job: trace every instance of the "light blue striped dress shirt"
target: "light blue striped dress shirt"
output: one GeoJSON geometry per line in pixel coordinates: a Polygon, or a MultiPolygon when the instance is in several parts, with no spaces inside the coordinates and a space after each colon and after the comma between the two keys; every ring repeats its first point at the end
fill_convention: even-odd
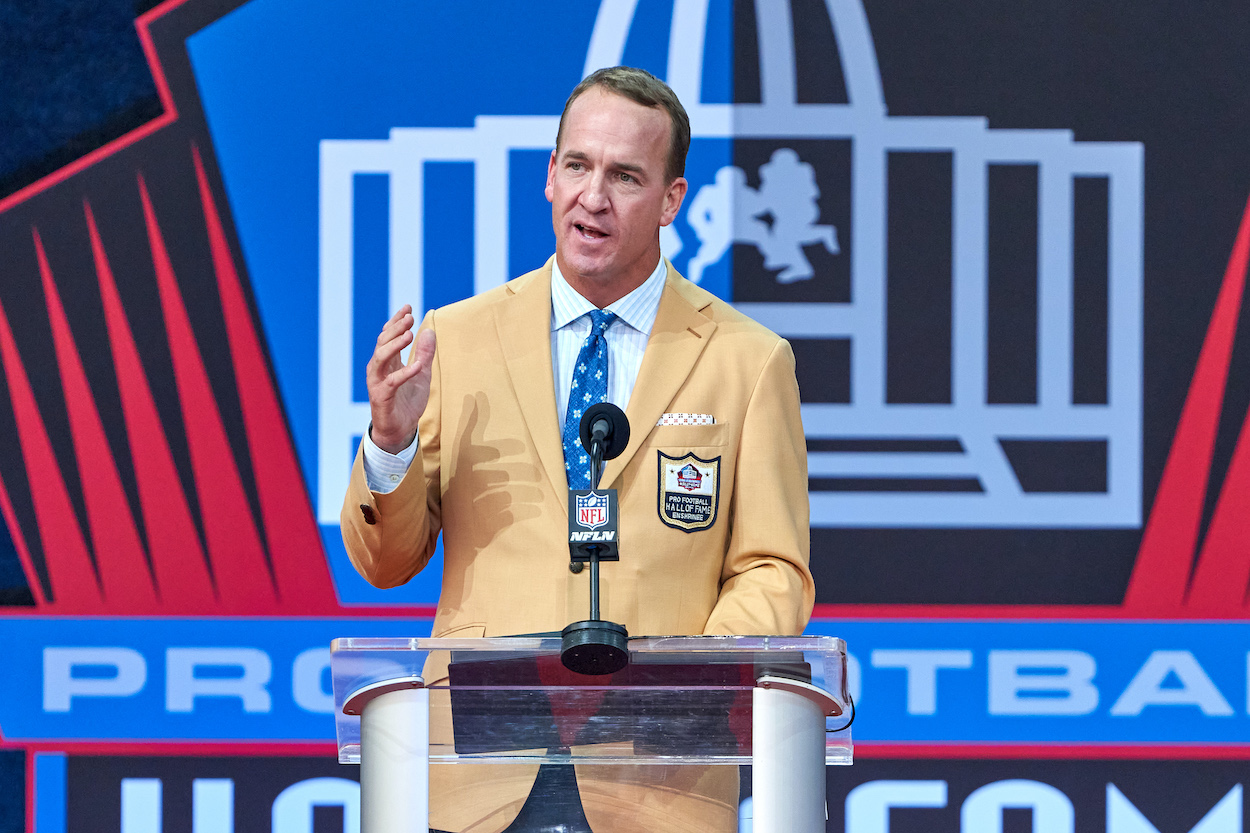
{"type": "MultiPolygon", "coordinates": [[[[667,273],[665,261],[661,258],[656,268],[643,284],[605,309],[618,316],[605,333],[609,354],[609,372],[607,400],[625,410],[638,376],[646,346],[657,315],[667,273]]],[[[591,323],[588,313],[597,307],[570,286],[553,258],[551,290],[552,301],[551,328],[552,359],[558,424],[563,426],[576,358],[590,331],[591,323]]],[[[389,454],[376,446],[366,432],[363,442],[365,475],[368,486],[373,492],[388,493],[397,487],[415,456],[417,441],[396,455],[389,454]]]]}

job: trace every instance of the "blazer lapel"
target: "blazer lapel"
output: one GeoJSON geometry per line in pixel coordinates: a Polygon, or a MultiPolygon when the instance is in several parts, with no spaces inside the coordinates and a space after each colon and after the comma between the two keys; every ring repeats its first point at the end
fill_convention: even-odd
{"type": "Polygon", "coordinates": [[[550,290],[551,270],[549,262],[546,267],[507,285],[513,293],[495,307],[495,323],[515,395],[540,462],[557,494],[562,496],[568,487],[564,464],[561,434],[556,415],[550,332],[551,308],[550,290]]]}
{"type": "Polygon", "coordinates": [[[605,488],[609,488],[641,447],[691,372],[718,325],[700,311],[710,303],[707,294],[680,278],[670,265],[656,320],[649,338],[641,367],[626,412],[630,426],[630,440],[623,454],[606,464],[601,484],[605,488]]]}

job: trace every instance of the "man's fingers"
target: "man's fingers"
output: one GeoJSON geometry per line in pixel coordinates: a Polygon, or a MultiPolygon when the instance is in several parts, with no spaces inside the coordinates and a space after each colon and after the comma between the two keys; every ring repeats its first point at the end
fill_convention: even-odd
{"type": "Polygon", "coordinates": [[[385,383],[391,390],[395,390],[411,379],[418,375],[425,366],[419,362],[415,362],[410,364],[403,366],[387,375],[385,383]]]}
{"type": "Polygon", "coordinates": [[[390,372],[395,365],[403,365],[399,358],[399,353],[412,341],[413,335],[409,330],[384,343],[380,343],[375,352],[372,360],[368,369],[375,378],[382,378],[390,372]]]}
{"type": "Polygon", "coordinates": [[[410,304],[405,304],[398,309],[387,322],[388,325],[395,323],[401,319],[406,315],[412,312],[412,308],[410,304]]]}
{"type": "Polygon", "coordinates": [[[400,334],[411,330],[415,322],[415,318],[411,314],[404,312],[402,307],[401,311],[397,312],[395,316],[384,325],[378,337],[377,342],[379,346],[388,341],[392,340],[400,334]]]}

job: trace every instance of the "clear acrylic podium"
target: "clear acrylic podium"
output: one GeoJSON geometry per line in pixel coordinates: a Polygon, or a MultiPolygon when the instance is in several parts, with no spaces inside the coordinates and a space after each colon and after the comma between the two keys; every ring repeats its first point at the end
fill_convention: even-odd
{"type": "Polygon", "coordinates": [[[846,646],[842,639],[827,637],[643,637],[629,640],[630,664],[620,673],[600,677],[575,675],[560,664],[561,638],[544,636],[458,639],[342,638],[331,643],[339,762],[361,765],[361,833],[425,833],[428,829],[428,766],[481,763],[674,765],[752,764],[753,826],[756,833],[814,833],[825,830],[825,765],[852,763],[850,724],[854,712],[846,688],[846,646]]]}

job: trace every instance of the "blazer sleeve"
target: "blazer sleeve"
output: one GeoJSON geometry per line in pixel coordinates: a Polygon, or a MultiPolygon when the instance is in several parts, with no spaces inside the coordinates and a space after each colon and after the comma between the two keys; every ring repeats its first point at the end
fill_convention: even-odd
{"type": "MultiPolygon", "coordinates": [[[[440,470],[441,426],[441,365],[437,346],[432,364],[430,397],[419,423],[417,452],[407,472],[395,490],[386,494],[369,491],[363,468],[363,450],[358,449],[340,518],[342,535],[349,558],[359,574],[376,587],[393,587],[405,583],[424,568],[434,552],[441,527],[441,474],[440,470]]],[[[426,314],[419,330],[435,329],[433,310],[426,314]]]]}
{"type": "Polygon", "coordinates": [[[798,635],[809,621],[814,602],[814,582],[809,568],[810,539],[806,449],[793,354],[788,342],[779,339],[767,360],[749,400],[743,424],[731,509],[732,528],[723,565],[719,596],[705,627],[705,634],[798,635]]]}

